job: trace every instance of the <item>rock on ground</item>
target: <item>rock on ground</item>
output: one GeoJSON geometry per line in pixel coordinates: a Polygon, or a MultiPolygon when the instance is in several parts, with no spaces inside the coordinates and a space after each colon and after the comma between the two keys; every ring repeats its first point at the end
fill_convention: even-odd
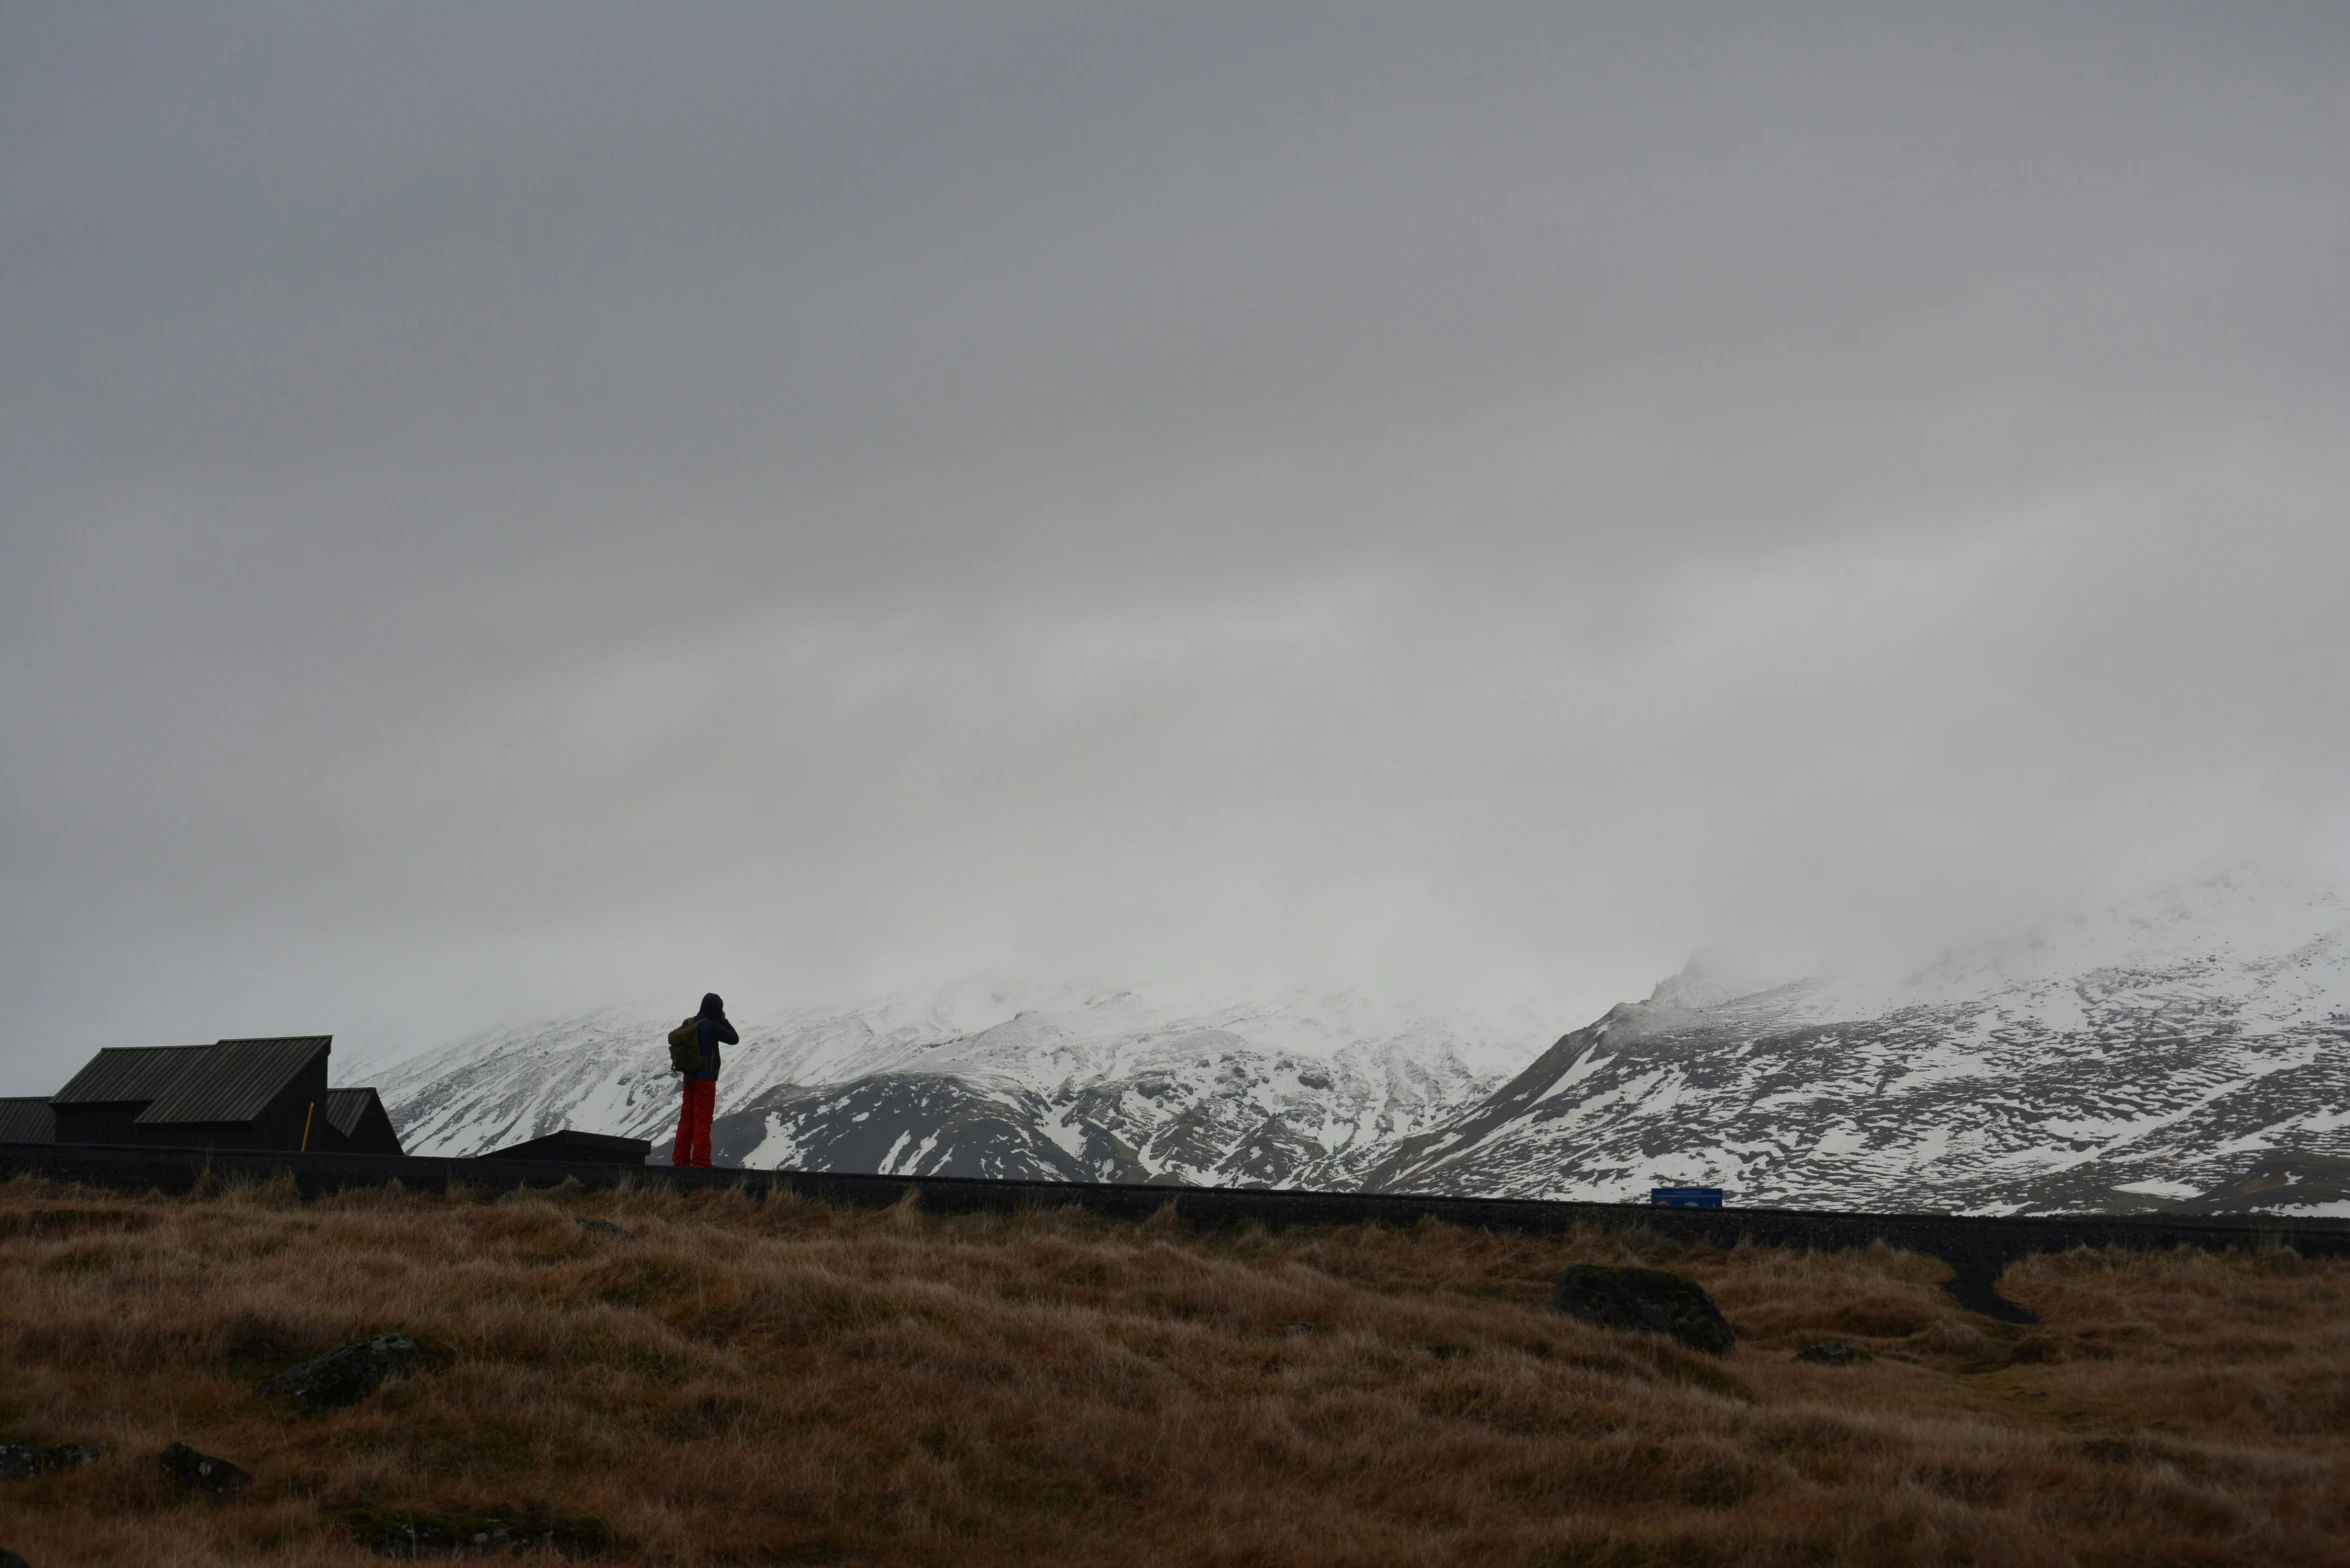
{"type": "Polygon", "coordinates": [[[1845,1365],[1873,1358],[1867,1352],[1856,1348],[1841,1339],[1827,1339],[1811,1345],[1796,1353],[1793,1359],[1797,1362],[1826,1365],[1845,1365]]]}
{"type": "Polygon", "coordinates": [[[1692,1279],[1653,1269],[1575,1264],[1557,1276],[1549,1310],[1601,1327],[1665,1334],[1696,1349],[1717,1355],[1729,1352],[1735,1344],[1735,1333],[1705,1291],[1692,1279]]]}
{"type": "Polygon", "coordinates": [[[526,1513],[465,1514],[355,1507],[334,1516],[367,1548],[385,1556],[407,1557],[504,1553],[538,1548],[573,1557],[591,1555],[609,1545],[613,1534],[603,1521],[590,1517],[548,1516],[526,1513]]]}
{"type": "Polygon", "coordinates": [[[102,1457],[102,1450],[96,1446],[36,1443],[32,1444],[0,1444],[0,1480],[28,1480],[44,1474],[73,1469],[102,1457]]]}
{"type": "Polygon", "coordinates": [[[218,1495],[244,1490],[252,1485],[253,1477],[249,1472],[225,1460],[202,1454],[185,1444],[176,1442],[162,1452],[159,1462],[168,1475],[180,1485],[218,1495]]]}
{"type": "Polygon", "coordinates": [[[320,1408],[351,1403],[369,1396],[387,1377],[411,1369],[420,1353],[415,1340],[396,1332],[342,1345],[318,1357],[261,1380],[254,1387],[261,1394],[284,1398],[304,1408],[320,1408]]]}

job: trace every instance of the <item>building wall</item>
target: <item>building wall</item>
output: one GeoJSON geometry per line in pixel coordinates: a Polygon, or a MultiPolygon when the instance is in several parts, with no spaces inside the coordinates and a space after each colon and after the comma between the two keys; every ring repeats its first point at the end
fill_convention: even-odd
{"type": "Polygon", "coordinates": [[[338,1140],[327,1120],[326,1053],[321,1052],[248,1123],[171,1123],[134,1126],[132,1141],[149,1146],[294,1151],[302,1147],[306,1111],[315,1106],[315,1119],[311,1127],[310,1148],[321,1153],[334,1149],[338,1140]]]}
{"type": "Polygon", "coordinates": [[[354,1129],[354,1134],[345,1141],[351,1152],[371,1154],[399,1155],[404,1153],[395,1128],[379,1103],[370,1105],[354,1129]]]}
{"type": "Polygon", "coordinates": [[[135,1119],[146,1107],[146,1102],[52,1107],[55,1118],[57,1142],[68,1144],[101,1144],[124,1145],[148,1142],[144,1130],[134,1126],[135,1119]]]}

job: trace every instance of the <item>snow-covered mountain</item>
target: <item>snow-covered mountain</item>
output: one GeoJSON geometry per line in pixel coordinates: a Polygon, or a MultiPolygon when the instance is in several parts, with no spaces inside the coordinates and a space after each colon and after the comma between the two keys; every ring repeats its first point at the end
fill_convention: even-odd
{"type": "MultiPolygon", "coordinates": [[[[721,1165],[1624,1200],[1659,1182],[1724,1185],[1744,1204],[1955,1211],[2243,1208],[2350,1213],[2350,903],[2329,887],[2241,867],[2172,885],[2119,907],[2002,945],[1970,949],[1890,984],[1831,977],[1760,989],[1700,964],[1541,1051],[1524,1033],[1383,1010],[1359,997],[1174,1009],[1119,992],[1075,993],[1034,1005],[985,987],[748,1027],[727,1058],[713,1143],[721,1165]]],[[[652,1137],[662,1160],[677,1101],[661,1038],[670,1021],[608,1013],[483,1036],[383,1073],[378,1084],[413,1153],[475,1153],[567,1126],[652,1137]]]]}
{"type": "MultiPolygon", "coordinates": [[[[1153,1006],[1127,993],[1080,994],[1016,1012],[1010,1000],[964,992],[915,1008],[893,1003],[742,1028],[743,1043],[726,1049],[712,1146],[719,1164],[932,1174],[1208,1184],[1351,1186],[1402,1140],[1475,1103],[1505,1077],[1509,1039],[1381,1010],[1354,996],[1195,1010],[1153,1006]]],[[[678,1100],[661,1038],[672,1022],[613,1012],[488,1034],[384,1072],[377,1083],[411,1153],[474,1154],[567,1126],[655,1138],[657,1161],[678,1100]]]]}
{"type": "Polygon", "coordinates": [[[1892,986],[1816,980],[1746,994],[1692,972],[1566,1036],[1483,1104],[1402,1146],[1366,1178],[1375,1189],[1615,1200],[1660,1183],[1723,1185],[1745,1204],[1989,1212],[2147,1209],[2188,1202],[2284,1155],[2350,1155],[2350,907],[2335,890],[2273,873],[2239,868],[2166,887],[2130,903],[2013,943],[1964,952],[1892,986]]]}

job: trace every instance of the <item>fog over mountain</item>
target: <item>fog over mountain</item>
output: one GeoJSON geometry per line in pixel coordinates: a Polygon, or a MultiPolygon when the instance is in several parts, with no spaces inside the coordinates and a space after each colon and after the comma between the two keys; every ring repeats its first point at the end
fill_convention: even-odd
{"type": "Polygon", "coordinates": [[[1365,1177],[1372,1188],[1621,1201],[1654,1183],[1724,1185],[1746,1204],[1988,1213],[2153,1208],[2218,1192],[2249,1172],[2302,1162],[2260,1206],[2350,1215],[2350,900],[2338,889],[2259,867],[2234,867],[2153,890],[2098,914],[1960,952],[1892,984],[1829,975],[1761,989],[1687,971],[1563,1038],[1498,1092],[1440,1128],[1407,1137],[1365,1177]]]}
{"type": "MultiPolygon", "coordinates": [[[[1628,1201],[1655,1184],[1724,1185],[1741,1204],[1977,1213],[2191,1209],[2350,1215],[2350,896],[2284,868],[2238,864],[2170,883],[2100,912],[1955,952],[1909,975],[1828,973],[1768,984],[1706,957],[1541,1050],[1510,1026],[1400,1015],[1357,996],[1288,998],[1194,1013],[1108,990],[1024,998],[988,985],[752,1026],[728,1053],[713,1144],[719,1163],[749,1168],[1628,1201]]],[[[647,1136],[662,1163],[678,1100],[662,1043],[665,1021],[610,1013],[494,1032],[390,1068],[380,1086],[412,1153],[478,1154],[567,1127],[647,1136]]]]}
{"type": "MultiPolygon", "coordinates": [[[[894,1003],[808,1013],[745,1029],[723,1072],[714,1148],[721,1164],[1053,1179],[1353,1187],[1405,1137],[1430,1130],[1495,1087],[1524,1060],[1523,1033],[1394,1012],[1359,996],[1300,996],[1191,1012],[1124,992],[1072,991],[1053,998],[1020,998],[994,987],[957,987],[923,1007],[894,1003]]],[[[569,1126],[662,1139],[675,1125],[678,1095],[660,1040],[667,1023],[611,1013],[492,1033],[401,1064],[382,1075],[382,1089],[412,1152],[471,1155],[569,1126]]]]}
{"type": "MultiPolygon", "coordinates": [[[[1048,1001],[962,1071],[889,1090],[960,1085],[966,1123],[1032,1118],[1034,1158],[1166,1172],[1357,1168],[1371,1136],[1464,1135],[1381,1178],[1415,1183],[1542,1140],[1534,1123],[1453,1119],[1703,948],[1763,977],[1892,975],[2241,861],[2350,868],[2350,308],[2350,9],[2093,4],[1914,12],[1863,5],[264,7],[0,4],[0,1094],[50,1090],[96,1046],[332,1030],[341,1064],[414,1062],[479,1039],[597,1041],[721,992],[771,1047],[747,1148],[811,1146],[825,1018],[900,1052],[967,1048],[1014,1013],[933,1032],[876,1004],[986,974],[1048,1001]],[[1193,1118],[1202,1058],[1246,1091],[1193,1118]],[[1038,1079],[1063,1029],[1098,1066],[1038,1079]]],[[[1795,1003],[1576,1056],[1560,1070],[1628,1074],[1672,1039],[1692,1089],[1764,1072],[1747,1043],[1836,1022],[1795,1003]]],[[[1736,1119],[1705,1123],[1725,1173],[1808,1194],[1824,1164],[1736,1119]]],[[[2016,1125],[1990,1115],[1973,1202],[2023,1202],[2016,1125]]],[[[1588,1124],[1615,1153],[1574,1177],[1604,1186],[1655,1154],[1650,1129],[1588,1124]]],[[[2089,1040],[2054,1023],[2010,1042],[2016,1072],[2089,1040]]],[[[1900,1051],[1840,1034],[1818,1059],[1841,1074],[1900,1051]]],[[[2083,1088],[2082,1128],[2136,1114],[2083,1088]]]]}

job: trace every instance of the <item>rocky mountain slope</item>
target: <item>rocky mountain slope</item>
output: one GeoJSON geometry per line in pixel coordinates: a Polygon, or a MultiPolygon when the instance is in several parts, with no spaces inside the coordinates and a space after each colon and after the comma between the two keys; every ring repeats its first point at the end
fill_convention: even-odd
{"type": "Polygon", "coordinates": [[[1653,1182],[1723,1185],[1743,1204],[1991,1212],[2202,1208],[2256,1164],[2283,1170],[2256,1206],[2295,1212],[2347,1211],[2331,1157],[2350,1154],[2350,908],[2333,890],[2247,869],[2170,886],[2096,917],[1955,957],[1890,987],[1812,981],[1742,995],[1690,973],[1566,1036],[1484,1103],[1434,1131],[1409,1138],[1366,1179],[1374,1189],[1596,1199],[1630,1198],[1653,1182]]]}
{"type": "MultiPolygon", "coordinates": [[[[1956,956],[1889,984],[1829,978],[1756,990],[1697,967],[1536,1053],[1503,1032],[1386,1013],[1353,996],[1201,1011],[1156,1007],[1125,993],[1072,994],[1023,1011],[1001,993],[949,993],[918,1008],[890,1004],[753,1026],[729,1053],[713,1140],[719,1163],[939,1175],[1344,1188],[1621,1200],[1660,1182],[1724,1185],[1739,1204],[1948,1211],[2205,1209],[2350,1214],[2350,904],[2329,888],[2247,868],[2173,885],[2096,916],[1956,956]]],[[[474,1153],[566,1126],[655,1137],[658,1161],[677,1101],[660,1042],[667,1020],[602,1014],[483,1037],[390,1070],[379,1083],[412,1152],[474,1153]]]]}
{"type": "MultiPolygon", "coordinates": [[[[1353,1186],[1401,1141],[1472,1105],[1507,1076],[1495,1063],[1508,1044],[1490,1034],[1382,1012],[1357,998],[1299,999],[1200,1012],[1151,1006],[1127,993],[1079,994],[1006,1016],[1010,1001],[956,994],[918,1009],[886,1005],[743,1027],[744,1043],[727,1049],[712,1143],[719,1164],[1101,1181],[1353,1186]]],[[[483,1036],[381,1073],[378,1084],[412,1153],[472,1154],[568,1126],[662,1139],[676,1114],[676,1091],[660,1039],[670,1022],[606,1013],[483,1036]]]]}

